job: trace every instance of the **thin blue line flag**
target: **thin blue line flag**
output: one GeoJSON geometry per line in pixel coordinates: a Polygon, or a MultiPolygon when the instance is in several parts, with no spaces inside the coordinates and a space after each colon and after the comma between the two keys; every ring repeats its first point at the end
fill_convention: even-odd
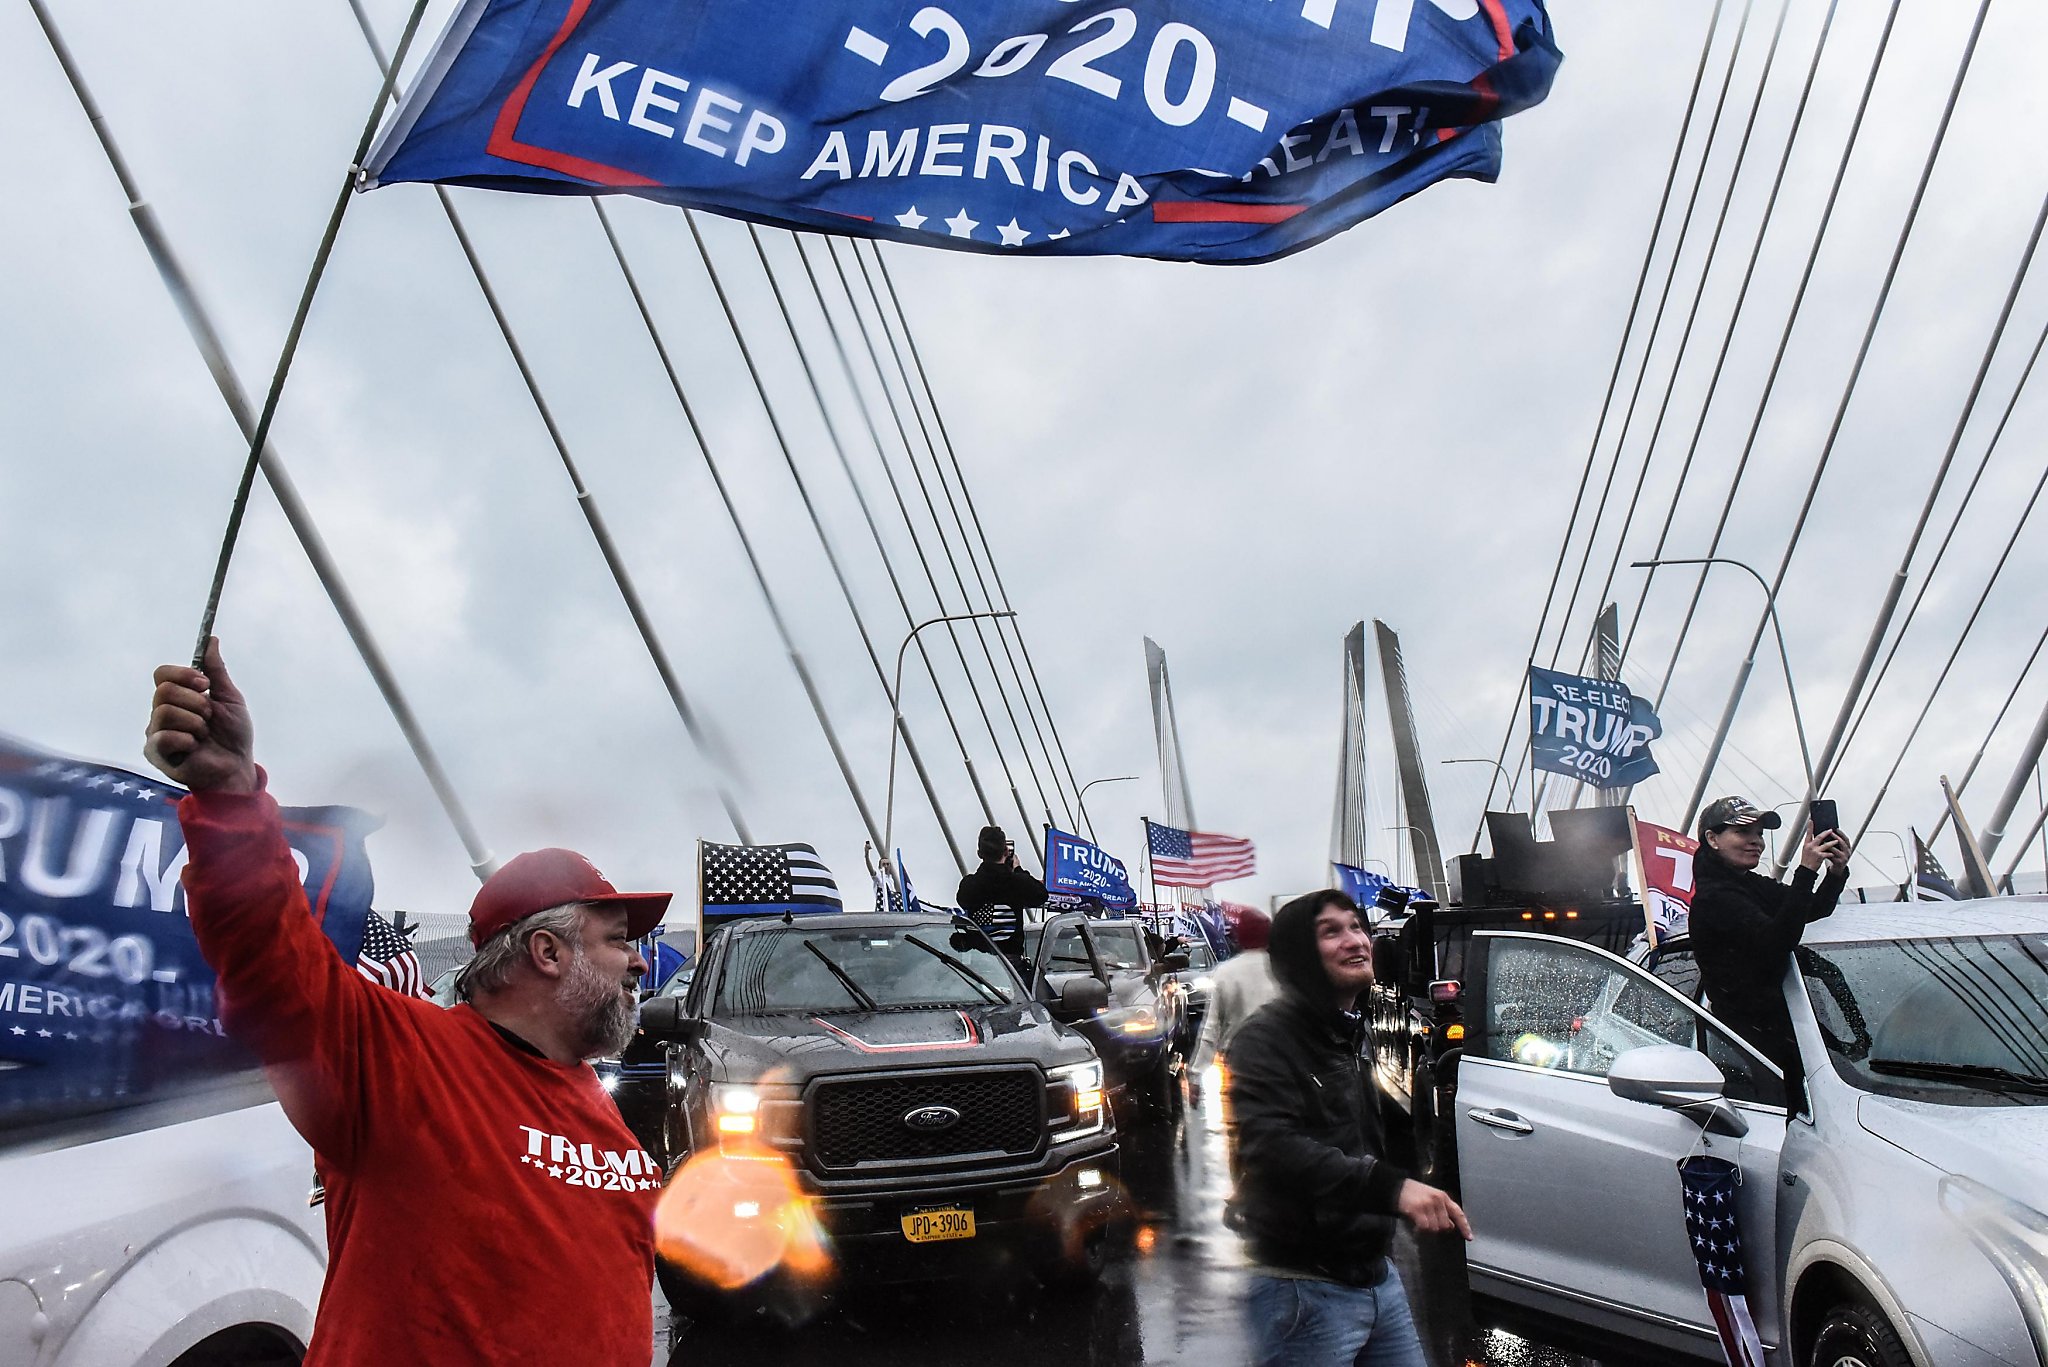
{"type": "Polygon", "coordinates": [[[1316,243],[1445,178],[1497,179],[1502,163],[1500,120],[1545,98],[1561,59],[1542,0],[1171,0],[1139,6],[1048,0],[692,0],[466,0],[367,163],[363,186],[432,181],[547,194],[629,193],[767,224],[993,253],[1137,256],[1240,264],[1271,259],[1316,243]]]}

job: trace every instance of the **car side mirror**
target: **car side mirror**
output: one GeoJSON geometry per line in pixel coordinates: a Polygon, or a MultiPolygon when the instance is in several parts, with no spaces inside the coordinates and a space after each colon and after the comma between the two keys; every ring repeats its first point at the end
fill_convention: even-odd
{"type": "Polygon", "coordinates": [[[1186,971],[1190,965],[1191,959],[1186,953],[1176,952],[1163,955],[1157,962],[1161,971],[1170,973],[1186,971]]]}
{"type": "Polygon", "coordinates": [[[641,1004],[639,1015],[640,1031],[658,1040],[682,1043],[693,1043],[703,1035],[702,1020],[684,1015],[684,1000],[674,997],[654,997],[641,1004]]]}
{"type": "Polygon", "coordinates": [[[1719,1068],[1700,1051],[1677,1045],[1654,1045],[1628,1050],[1616,1057],[1608,1072],[1608,1088],[1618,1097],[1675,1110],[1714,1132],[1738,1138],[1747,1133],[1748,1123],[1725,1098],[1725,1079],[1719,1068]]]}
{"type": "Polygon", "coordinates": [[[1106,1006],[1109,1000],[1109,987],[1093,976],[1077,975],[1064,983],[1054,1007],[1054,1014],[1064,1021],[1079,1020],[1088,1017],[1106,1006]]]}

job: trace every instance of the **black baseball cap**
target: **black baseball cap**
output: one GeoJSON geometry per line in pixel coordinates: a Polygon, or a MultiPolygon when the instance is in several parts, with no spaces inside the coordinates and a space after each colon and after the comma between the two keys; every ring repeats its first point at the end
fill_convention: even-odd
{"type": "Polygon", "coordinates": [[[1698,832],[1701,838],[1711,831],[1727,828],[1756,827],[1763,830],[1775,830],[1782,826],[1782,816],[1774,810],[1761,809],[1741,796],[1728,796],[1714,800],[1704,808],[1699,819],[1698,832]]]}

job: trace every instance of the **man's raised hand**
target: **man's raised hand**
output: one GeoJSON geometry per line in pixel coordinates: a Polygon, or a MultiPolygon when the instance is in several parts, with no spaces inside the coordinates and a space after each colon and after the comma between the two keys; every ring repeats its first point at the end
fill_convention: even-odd
{"type": "Polygon", "coordinates": [[[1398,1212],[1421,1232],[1442,1232],[1454,1229],[1469,1241],[1473,1236],[1469,1222],[1461,1207],[1445,1192],[1411,1179],[1403,1182],[1398,1198],[1398,1212]]]}
{"type": "Polygon", "coordinates": [[[208,638],[202,669],[166,663],[154,672],[155,687],[146,731],[145,758],[173,780],[192,790],[243,793],[256,792],[257,778],[253,755],[253,728],[247,704],[227,673],[216,638],[208,638]]]}

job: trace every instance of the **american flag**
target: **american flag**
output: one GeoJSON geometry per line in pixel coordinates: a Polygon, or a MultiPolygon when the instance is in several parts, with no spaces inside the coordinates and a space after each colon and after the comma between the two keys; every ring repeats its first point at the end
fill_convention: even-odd
{"type": "Polygon", "coordinates": [[[421,998],[428,996],[420,963],[408,936],[378,913],[371,911],[367,917],[362,947],[356,962],[357,972],[371,981],[404,995],[421,998]]]}
{"type": "Polygon", "coordinates": [[[1913,842],[1917,853],[1917,866],[1915,880],[1915,900],[1936,901],[1958,901],[1962,895],[1932,850],[1921,840],[1916,831],[1912,831],[1913,842]]]}
{"type": "Polygon", "coordinates": [[[703,907],[717,914],[751,913],[756,914],[838,912],[844,909],[836,883],[812,845],[802,843],[758,846],[723,845],[702,840],[699,845],[699,868],[703,907]]]}
{"type": "Polygon", "coordinates": [[[1737,1199],[1741,1175],[1735,1164],[1725,1159],[1703,1155],[1688,1158],[1679,1164],[1687,1234],[1729,1367],[1764,1367],[1764,1352],[1747,1303],[1742,1246],[1737,1224],[1737,1199]]]}
{"type": "Polygon", "coordinates": [[[1161,886],[1205,888],[1222,881],[1249,876],[1255,872],[1254,844],[1248,839],[1177,828],[1147,821],[1146,826],[1153,881],[1161,886]]]}

